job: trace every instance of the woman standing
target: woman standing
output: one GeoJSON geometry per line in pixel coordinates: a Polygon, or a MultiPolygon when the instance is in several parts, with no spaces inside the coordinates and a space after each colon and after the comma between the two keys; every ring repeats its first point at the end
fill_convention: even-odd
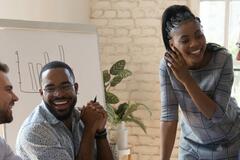
{"type": "Polygon", "coordinates": [[[160,68],[161,98],[161,151],[160,155],[162,160],[166,160],[170,158],[176,135],[179,108],[181,108],[181,116],[179,119],[181,126],[181,133],[179,145],[179,160],[215,159],[237,159],[240,146],[240,111],[235,100],[230,97],[233,80],[233,68],[231,55],[223,48],[218,45],[211,43],[207,43],[201,27],[200,19],[193,14],[188,7],[180,5],[174,5],[167,8],[164,12],[162,18],[162,34],[165,47],[167,51],[164,57],[161,61],[160,68]]]}

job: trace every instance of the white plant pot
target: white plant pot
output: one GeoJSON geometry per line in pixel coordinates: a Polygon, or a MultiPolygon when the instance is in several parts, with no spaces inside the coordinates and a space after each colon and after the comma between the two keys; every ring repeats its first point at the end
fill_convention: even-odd
{"type": "Polygon", "coordinates": [[[116,143],[110,143],[110,148],[113,154],[113,159],[115,160],[119,160],[119,156],[118,149],[116,143]]]}
{"type": "Polygon", "coordinates": [[[113,127],[112,125],[112,127],[108,129],[108,137],[109,143],[116,144],[117,144],[117,127],[113,127]]]}
{"type": "Polygon", "coordinates": [[[128,130],[125,125],[125,122],[121,122],[118,127],[117,130],[117,144],[118,150],[123,150],[128,149],[128,130]]]}

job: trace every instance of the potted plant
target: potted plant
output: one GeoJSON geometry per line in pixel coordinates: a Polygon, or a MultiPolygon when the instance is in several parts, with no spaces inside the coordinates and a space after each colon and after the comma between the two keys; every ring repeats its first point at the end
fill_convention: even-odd
{"type": "MultiPolygon", "coordinates": [[[[131,71],[125,68],[126,61],[124,60],[119,60],[111,66],[110,70],[104,70],[103,73],[104,89],[105,93],[106,105],[106,109],[108,116],[108,122],[113,126],[118,126],[118,129],[120,133],[118,135],[118,139],[121,137],[127,137],[126,132],[125,123],[132,122],[136,124],[146,133],[147,133],[146,128],[144,124],[139,117],[134,116],[134,112],[138,110],[140,107],[145,109],[145,110],[149,112],[149,113],[151,117],[151,112],[149,108],[145,105],[144,104],[130,101],[126,102],[120,103],[118,96],[111,92],[111,89],[115,87],[117,85],[124,79],[132,75],[131,71]]],[[[127,142],[121,147],[120,145],[120,148],[124,148],[127,142]]],[[[123,143],[124,143],[123,140],[118,140],[123,143]]]]}

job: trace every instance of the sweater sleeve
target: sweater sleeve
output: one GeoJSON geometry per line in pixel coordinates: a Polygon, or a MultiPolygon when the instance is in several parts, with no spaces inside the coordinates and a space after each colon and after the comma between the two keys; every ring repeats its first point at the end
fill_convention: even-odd
{"type": "Polygon", "coordinates": [[[160,63],[160,83],[161,101],[161,121],[171,121],[178,120],[178,102],[173,89],[167,69],[166,61],[163,58],[160,63]]]}
{"type": "Polygon", "coordinates": [[[227,109],[231,94],[231,90],[233,83],[234,75],[233,70],[233,66],[232,57],[229,53],[223,66],[223,67],[220,78],[217,85],[213,96],[213,100],[217,103],[218,106],[216,111],[213,116],[212,119],[213,122],[216,123],[222,120],[224,116],[227,109]]]}

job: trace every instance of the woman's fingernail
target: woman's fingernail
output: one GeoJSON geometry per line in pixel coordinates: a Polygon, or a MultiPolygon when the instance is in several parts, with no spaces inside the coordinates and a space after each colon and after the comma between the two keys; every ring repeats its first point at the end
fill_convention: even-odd
{"type": "Polygon", "coordinates": [[[168,66],[171,67],[171,63],[167,63],[168,66]]]}

